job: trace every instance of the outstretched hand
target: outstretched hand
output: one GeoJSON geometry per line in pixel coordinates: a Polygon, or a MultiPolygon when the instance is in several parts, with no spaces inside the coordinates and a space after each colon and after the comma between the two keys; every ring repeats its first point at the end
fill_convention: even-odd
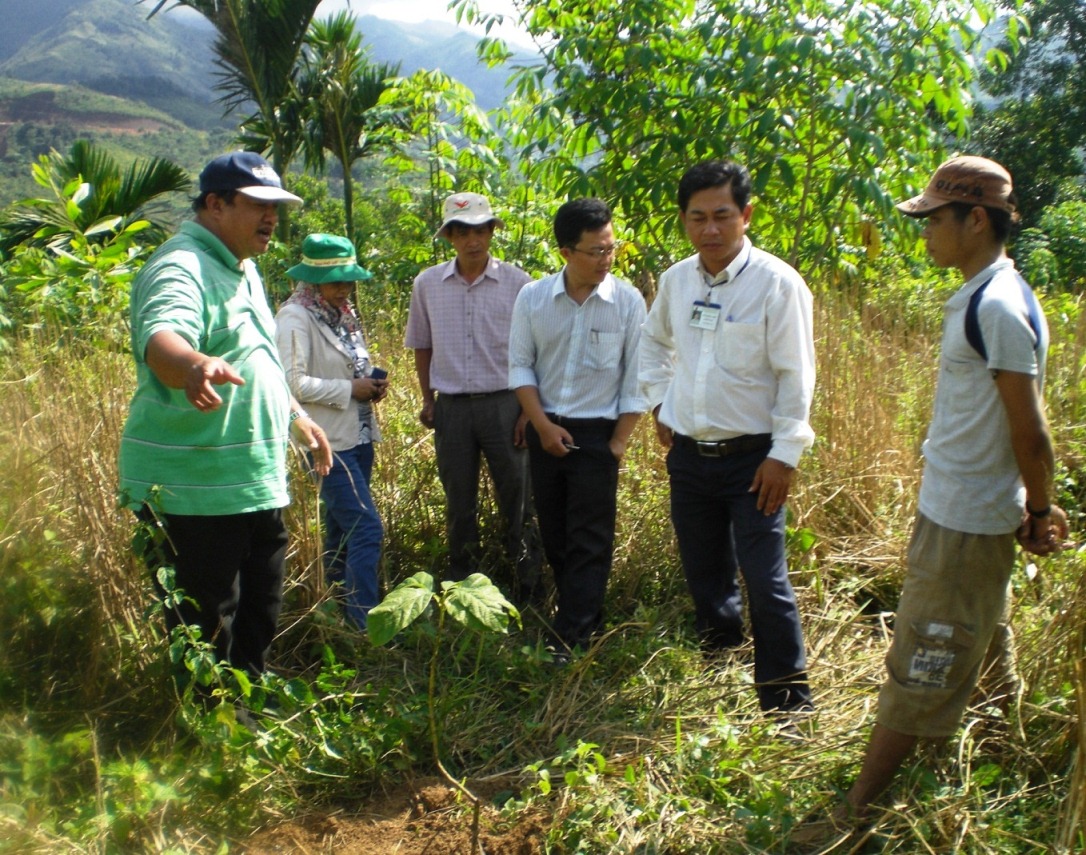
{"type": "Polygon", "coordinates": [[[183,388],[187,399],[194,407],[202,412],[210,412],[219,408],[224,400],[215,390],[214,386],[229,383],[241,386],[245,384],[244,379],[224,360],[218,357],[206,357],[193,364],[185,376],[183,388]]]}

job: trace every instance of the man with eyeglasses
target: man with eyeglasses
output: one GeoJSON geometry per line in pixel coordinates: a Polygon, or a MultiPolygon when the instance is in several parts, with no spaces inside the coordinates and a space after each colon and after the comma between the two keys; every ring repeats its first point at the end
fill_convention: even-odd
{"type": "Polygon", "coordinates": [[[538,605],[543,597],[540,574],[542,560],[529,497],[527,453],[523,441],[524,425],[520,405],[507,383],[509,329],[516,296],[531,277],[519,267],[491,257],[490,247],[496,227],[504,227],[484,195],[458,192],[445,199],[443,221],[435,236],[451,243],[455,258],[422,271],[415,279],[405,337],[406,347],[414,349],[416,373],[423,401],[419,419],[425,427],[434,430],[438,474],[445,492],[449,556],[446,578],[458,582],[478,570],[492,568],[481,556],[478,522],[478,488],[481,456],[485,458],[505,524],[504,549],[514,577],[510,594],[519,605],[538,605]]]}
{"type": "Polygon", "coordinates": [[[754,643],[754,676],[761,707],[768,712],[811,709],[801,624],[785,556],[785,503],[800,456],[814,441],[808,420],[814,385],[812,297],[802,277],[782,260],[753,246],[746,234],[752,214],[750,174],[740,164],[711,160],[691,167],[677,185],[680,219],[697,253],[665,270],[644,329],[641,353],[640,386],[653,413],[659,442],[666,449],[671,491],[671,512],[684,572],[695,607],[695,624],[704,650],[710,658],[743,644],[745,635],[737,570],[743,571],[754,643]]]}
{"type": "Polygon", "coordinates": [[[527,435],[533,490],[545,555],[552,568],[558,596],[552,647],[557,662],[565,661],[573,647],[585,648],[602,624],[604,599],[613,558],[618,472],[631,433],[646,404],[638,392],[637,374],[640,331],[646,312],[644,299],[635,287],[609,273],[617,250],[610,209],[602,200],[581,198],[562,204],[553,221],[554,236],[566,266],[559,272],[525,286],[516,300],[510,337],[509,382],[529,420],[527,435]]]}

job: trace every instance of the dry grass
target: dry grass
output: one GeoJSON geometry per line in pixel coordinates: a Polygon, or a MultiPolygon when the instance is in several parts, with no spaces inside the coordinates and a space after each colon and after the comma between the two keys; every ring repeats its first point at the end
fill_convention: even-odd
{"type": "MultiPolygon", "coordinates": [[[[765,798],[769,815],[780,816],[781,787],[798,794],[794,811],[828,801],[853,775],[873,709],[920,472],[919,448],[930,407],[937,331],[824,295],[817,302],[819,381],[813,420],[819,437],[792,501],[793,525],[818,536],[813,553],[797,564],[795,579],[805,621],[819,712],[809,741],[798,745],[774,739],[761,722],[741,659],[716,672],[705,672],[686,630],[687,602],[668,521],[666,471],[646,420],[636,434],[621,482],[619,546],[610,597],[613,633],[577,665],[539,685],[539,671],[504,675],[490,687],[464,680],[465,696],[452,678],[448,751],[481,775],[520,770],[525,757],[550,757],[561,734],[603,746],[610,768],[595,787],[570,785],[554,809],[570,823],[588,807],[611,810],[615,841],[609,851],[744,851],[751,824],[717,788],[729,779],[746,800],[765,798]],[[503,681],[525,680],[522,720],[487,753],[488,711],[502,706],[503,681]],[[633,784],[622,782],[626,763],[639,771],[633,784]]],[[[27,703],[40,707],[72,703],[91,711],[102,709],[101,686],[129,681],[156,662],[162,643],[147,616],[149,589],[129,550],[131,518],[115,506],[115,451],[133,381],[128,359],[121,353],[46,352],[42,343],[27,340],[6,361],[0,375],[0,564],[8,575],[43,568],[49,584],[67,584],[80,605],[78,677],[41,677],[27,703]]],[[[887,851],[1022,852],[1072,846],[1084,831],[1082,707],[1085,703],[1082,558],[1072,556],[1044,562],[1038,583],[1018,583],[1016,617],[1025,690],[1012,730],[988,730],[984,716],[975,716],[952,746],[924,758],[896,790],[883,824],[887,851]],[[1004,826],[988,828],[989,812],[1005,807],[1029,818],[1028,798],[1051,815],[1025,822],[1017,849],[1004,826]],[[1005,771],[998,787],[985,786],[972,776],[995,763],[1005,771]],[[1050,813],[1068,786],[1072,790],[1058,818],[1050,813]],[[1052,833],[1045,841],[1028,837],[1046,826],[1052,833]]],[[[388,530],[383,576],[387,587],[417,570],[440,567],[445,513],[430,438],[418,425],[413,372],[396,325],[374,332],[374,348],[394,384],[380,415],[386,437],[378,452],[373,491],[388,530]]],[[[364,652],[330,606],[320,572],[316,492],[299,464],[293,478],[291,581],[278,656],[288,670],[305,671],[322,644],[357,653],[367,681],[412,691],[419,674],[407,665],[409,653],[364,652]]],[[[1085,332],[1073,327],[1074,342],[1054,351],[1049,386],[1062,392],[1052,417],[1065,462],[1077,468],[1083,436],[1078,420],[1085,332]]],[[[462,640],[450,654],[450,675],[469,675],[489,666],[485,643],[462,640]]],[[[35,668],[72,666],[71,633],[57,627],[52,648],[25,652],[35,668]]],[[[134,692],[154,693],[154,682],[136,678],[134,692]]],[[[494,502],[485,499],[484,521],[496,525],[494,502]]]]}

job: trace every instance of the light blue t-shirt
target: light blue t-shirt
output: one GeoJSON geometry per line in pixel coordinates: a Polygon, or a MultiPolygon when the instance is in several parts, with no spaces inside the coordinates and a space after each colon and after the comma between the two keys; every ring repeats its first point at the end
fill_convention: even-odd
{"type": "Polygon", "coordinates": [[[1011,444],[1009,420],[991,372],[1010,371],[1032,375],[1042,387],[1048,341],[1047,325],[1041,316],[1039,335],[1031,328],[1028,311],[1012,260],[1003,259],[980,272],[955,293],[945,305],[941,354],[933,417],[923,449],[925,463],[919,498],[919,511],[942,527],[975,534],[1005,534],[1019,527],[1024,507],[1025,492],[1011,444]],[[964,320],[971,295],[990,279],[978,307],[978,320],[988,357],[987,362],[967,343],[964,320]]]}

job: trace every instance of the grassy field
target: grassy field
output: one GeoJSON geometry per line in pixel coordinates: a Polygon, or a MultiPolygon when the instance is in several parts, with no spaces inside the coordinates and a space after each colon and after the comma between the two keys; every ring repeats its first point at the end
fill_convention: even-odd
{"type": "MultiPolygon", "coordinates": [[[[487,797],[487,833],[531,827],[524,849],[493,843],[487,852],[730,853],[783,851],[794,822],[833,801],[854,776],[874,709],[920,474],[919,449],[930,411],[939,326],[937,294],[898,292],[857,298],[822,294],[816,304],[819,379],[813,419],[819,440],[803,464],[791,508],[790,551],[807,637],[818,712],[800,741],[782,739],[758,711],[745,656],[708,669],[700,656],[668,518],[666,471],[647,422],[640,424],[621,476],[618,547],[609,595],[607,632],[586,655],[560,670],[540,650],[537,616],[505,636],[443,629],[428,619],[380,649],[347,628],[320,577],[315,489],[298,466],[293,473],[289,599],[272,659],[279,675],[249,692],[252,707],[269,710],[259,736],[237,725],[227,710],[202,713],[169,691],[170,647],[160,634],[145,574],[130,555],[131,519],[115,507],[115,454],[134,377],[123,348],[86,350],[76,337],[26,338],[3,360],[0,377],[0,852],[238,852],[251,833],[300,815],[351,813],[442,765],[487,797]],[[438,682],[428,687],[428,668],[436,648],[438,682]]],[[[1014,619],[1025,691],[1008,720],[976,708],[952,742],[921,751],[889,794],[877,833],[860,851],[1014,853],[1082,850],[1086,807],[1081,709],[1086,700],[1083,556],[1077,550],[1015,573],[1014,619]]],[[[417,571],[439,571],[443,552],[443,498],[434,467],[432,439],[417,423],[418,400],[400,314],[369,305],[365,310],[376,359],[390,370],[394,390],[380,410],[386,440],[379,449],[373,489],[388,531],[383,570],[386,590],[417,571]]],[[[1054,338],[1048,389],[1059,458],[1061,498],[1080,533],[1085,432],[1082,370],[1086,338],[1078,301],[1066,296],[1046,303],[1054,338]]],[[[483,512],[490,532],[498,525],[492,501],[483,512]]]]}

